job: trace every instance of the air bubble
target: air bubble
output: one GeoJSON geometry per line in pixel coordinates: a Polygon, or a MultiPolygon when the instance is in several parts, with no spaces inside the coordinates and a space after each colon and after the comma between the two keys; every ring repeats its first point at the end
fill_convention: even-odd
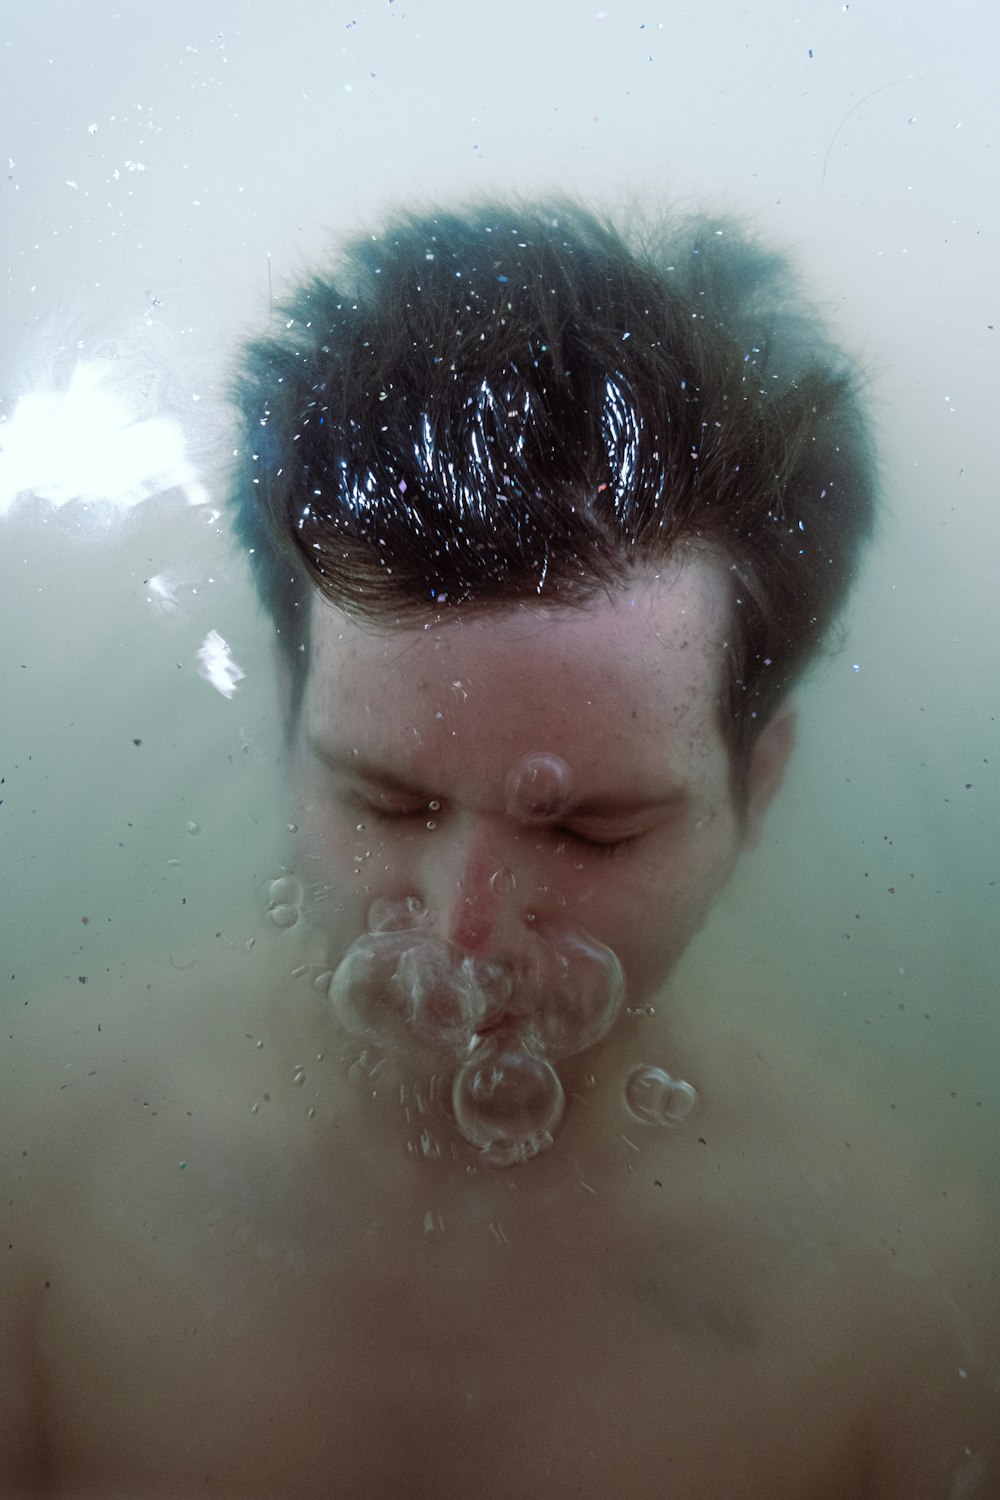
{"type": "Polygon", "coordinates": [[[439,811],[441,805],[440,801],[436,799],[431,799],[428,804],[428,809],[433,812],[439,811]]]}
{"type": "Polygon", "coordinates": [[[548,1061],[528,1053],[509,1051],[481,1060],[472,1058],[457,1071],[453,1086],[452,1104],[457,1126],[466,1140],[483,1151],[489,1163],[500,1166],[529,1159],[552,1145],[552,1133],[559,1125],[565,1106],[565,1095],[557,1073],[548,1061]]]}
{"type": "Polygon", "coordinates": [[[628,1108],[635,1118],[643,1122],[670,1127],[683,1122],[698,1103],[698,1092],[687,1082],[673,1078],[664,1070],[658,1067],[640,1066],[630,1073],[625,1084],[625,1100],[628,1108]]]}
{"type": "Polygon", "coordinates": [[[542,752],[526,756],[510,774],[507,784],[507,815],[529,822],[548,822],[560,816],[569,804],[571,793],[571,774],[568,764],[557,756],[542,752]]]}
{"type": "Polygon", "coordinates": [[[432,831],[436,830],[437,824],[435,820],[432,819],[427,821],[426,826],[427,830],[432,831]]]}
{"type": "Polygon", "coordinates": [[[301,902],[303,893],[301,884],[295,877],[286,875],[271,881],[268,887],[268,903],[270,908],[281,905],[296,905],[301,902]]]}
{"type": "MultiPolygon", "coordinates": [[[[384,927],[357,939],[345,953],[330,983],[329,996],[335,1015],[348,1033],[387,1051],[416,1045],[457,1058],[467,1053],[470,1040],[487,1009],[488,999],[472,968],[455,963],[452,951],[429,933],[416,930],[412,920],[406,925],[384,927]]],[[[499,995],[499,1004],[507,997],[505,991],[499,995]]]]}
{"type": "Polygon", "coordinates": [[[300,914],[297,907],[285,904],[281,904],[272,908],[269,913],[274,926],[287,929],[295,925],[299,919],[300,914]]]}
{"type": "Polygon", "coordinates": [[[186,831],[190,834],[195,835],[199,834],[201,830],[200,825],[193,821],[187,821],[184,826],[186,831]]]}
{"type": "Polygon", "coordinates": [[[492,892],[498,895],[508,895],[513,892],[516,882],[514,874],[505,867],[500,867],[490,876],[489,885],[492,892]]]}
{"type": "Polygon", "coordinates": [[[422,925],[426,916],[426,909],[420,899],[414,896],[409,896],[398,900],[392,900],[385,898],[378,898],[370,906],[367,917],[368,932],[377,933],[406,930],[422,925]]]}

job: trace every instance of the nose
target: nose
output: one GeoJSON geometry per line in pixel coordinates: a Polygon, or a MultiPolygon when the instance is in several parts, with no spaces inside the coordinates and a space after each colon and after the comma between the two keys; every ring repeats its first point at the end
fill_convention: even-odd
{"type": "Polygon", "coordinates": [[[531,891],[528,887],[527,868],[516,847],[516,835],[507,820],[456,816],[451,827],[439,831],[428,841],[421,896],[445,937],[463,954],[484,962],[514,963],[528,938],[531,891]]]}

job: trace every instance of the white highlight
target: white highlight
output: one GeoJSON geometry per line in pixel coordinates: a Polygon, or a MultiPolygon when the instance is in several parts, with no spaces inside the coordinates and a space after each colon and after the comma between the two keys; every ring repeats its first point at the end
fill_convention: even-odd
{"type": "Polygon", "coordinates": [[[162,617],[170,615],[183,608],[174,589],[175,580],[164,574],[150,576],[147,582],[147,600],[152,606],[155,613],[162,617]]]}
{"type": "Polygon", "coordinates": [[[199,664],[199,675],[207,681],[228,699],[234,695],[236,683],[245,678],[245,673],[229,657],[230,648],[218,632],[213,630],[209,632],[196,654],[199,664]]]}
{"type": "Polygon", "coordinates": [[[182,488],[190,505],[205,504],[209,495],[186,456],[184,434],[178,421],[167,417],[139,419],[125,398],[107,387],[110,370],[106,362],[80,361],[76,364],[68,387],[63,391],[39,390],[23,395],[6,421],[0,421],[0,516],[7,515],[20,495],[33,494],[59,507],[74,501],[101,502],[125,510],[169,489],[182,488]]]}

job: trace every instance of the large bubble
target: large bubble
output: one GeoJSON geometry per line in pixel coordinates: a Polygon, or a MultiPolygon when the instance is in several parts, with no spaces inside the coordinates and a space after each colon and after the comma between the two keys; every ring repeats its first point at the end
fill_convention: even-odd
{"type": "Polygon", "coordinates": [[[551,1146],[554,1132],[563,1114],[565,1098],[561,1082],[550,1062],[525,1052],[514,1050],[501,1052],[481,1060],[473,1058],[456,1072],[452,1093],[453,1112],[460,1131],[470,1143],[480,1148],[491,1164],[501,1166],[528,1159],[551,1146]]]}
{"type": "Polygon", "coordinates": [[[405,929],[374,931],[351,945],[332,977],[328,994],[339,1021],[350,1034],[387,1052],[405,1052],[415,1046],[443,1055],[462,1056],[491,1004],[494,976],[480,972],[468,957],[457,961],[448,946],[429,932],[405,929]]]}
{"type": "Polygon", "coordinates": [[[352,944],[329,980],[329,997],[336,1017],[349,1034],[399,1058],[429,1053],[437,1065],[450,1060],[457,1069],[451,1095],[455,1121],[462,1135],[497,1165],[526,1159],[549,1145],[564,1108],[563,1090],[553,1064],[593,1046],[607,1034],[621,1009],[624,987],[621,965],[612,951],[583,932],[566,928],[525,930],[525,948],[515,964],[482,963],[461,952],[436,930],[418,899],[409,897],[396,901],[376,900],[369,913],[369,930],[352,944]]]}

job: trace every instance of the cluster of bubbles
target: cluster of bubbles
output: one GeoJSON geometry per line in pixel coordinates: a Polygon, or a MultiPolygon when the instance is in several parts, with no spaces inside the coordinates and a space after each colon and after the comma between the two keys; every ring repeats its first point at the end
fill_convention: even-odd
{"type": "Polygon", "coordinates": [[[368,913],[368,931],[351,945],[330,978],[328,994],[337,1018],[348,1033],[386,1053],[424,1053],[436,1063],[453,1060],[452,1108],[459,1132],[498,1166],[527,1159],[549,1146],[564,1109],[564,1093],[553,1063],[593,1046],[607,1034],[619,1013],[624,986],[620,963],[612,951],[584,933],[568,929],[528,932],[523,958],[516,974],[508,965],[484,963],[462,953],[436,931],[418,898],[411,896],[398,901],[376,900],[368,913]]]}
{"type": "Polygon", "coordinates": [[[279,928],[289,928],[295,925],[301,917],[303,900],[303,887],[298,879],[290,875],[283,875],[269,882],[267,890],[267,912],[272,923],[279,928]]]}
{"type": "Polygon", "coordinates": [[[673,1077],[660,1067],[642,1065],[633,1070],[626,1080],[624,1092],[626,1105],[633,1116],[643,1123],[672,1127],[685,1121],[698,1102],[698,1093],[690,1083],[673,1077]]]}

